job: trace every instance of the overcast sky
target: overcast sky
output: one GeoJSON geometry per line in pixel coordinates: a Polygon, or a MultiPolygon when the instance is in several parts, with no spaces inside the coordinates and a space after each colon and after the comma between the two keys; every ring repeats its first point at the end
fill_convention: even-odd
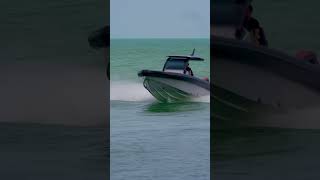
{"type": "Polygon", "coordinates": [[[111,15],[111,22],[110,26],[111,34],[111,38],[209,38],[210,32],[210,0],[111,0],[111,15]]]}

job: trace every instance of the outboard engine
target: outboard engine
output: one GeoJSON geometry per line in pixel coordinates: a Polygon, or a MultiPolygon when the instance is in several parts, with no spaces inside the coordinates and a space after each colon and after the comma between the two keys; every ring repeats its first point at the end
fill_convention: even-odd
{"type": "Polygon", "coordinates": [[[315,52],[306,50],[301,50],[296,53],[296,58],[307,61],[312,64],[319,64],[319,61],[317,60],[317,56],[315,52]]]}

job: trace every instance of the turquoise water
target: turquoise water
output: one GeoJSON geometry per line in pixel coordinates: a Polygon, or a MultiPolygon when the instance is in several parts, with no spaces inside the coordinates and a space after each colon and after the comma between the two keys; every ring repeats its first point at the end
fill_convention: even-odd
{"type": "Polygon", "coordinates": [[[123,80],[138,81],[137,72],[143,69],[162,70],[162,68],[168,55],[190,55],[194,47],[196,50],[195,55],[203,58],[206,60],[203,62],[189,62],[192,68],[196,75],[201,77],[203,76],[210,77],[210,58],[209,39],[112,39],[111,42],[110,56],[112,64],[111,71],[111,80],[116,81],[123,80]]]}
{"type": "Polygon", "coordinates": [[[166,55],[189,55],[195,47],[196,49],[196,55],[205,58],[206,62],[198,62],[190,63],[195,74],[199,76],[210,76],[209,45],[209,39],[116,39],[111,41],[110,53],[111,59],[111,92],[110,96],[111,102],[111,152],[110,156],[111,160],[111,180],[124,179],[133,179],[137,180],[152,179],[172,179],[177,180],[184,179],[188,180],[199,179],[209,179],[210,172],[210,110],[209,97],[206,97],[196,102],[174,103],[170,104],[157,102],[142,85],[142,79],[138,78],[137,71],[144,69],[161,70],[165,61],[166,55]]]}

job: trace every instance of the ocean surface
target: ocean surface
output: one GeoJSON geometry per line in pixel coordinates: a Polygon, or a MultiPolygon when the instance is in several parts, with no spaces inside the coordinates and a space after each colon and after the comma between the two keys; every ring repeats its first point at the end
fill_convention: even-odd
{"type": "MultiPolygon", "coordinates": [[[[268,179],[279,180],[283,179],[298,180],[302,179],[315,180],[320,179],[320,174],[318,170],[320,163],[320,159],[319,155],[320,149],[320,130],[317,122],[312,129],[305,129],[297,127],[293,128],[293,121],[300,121],[308,123],[311,118],[318,119],[314,114],[319,114],[320,108],[314,109],[307,109],[305,115],[291,115],[292,119],[277,119],[280,126],[272,128],[267,128],[263,127],[257,128],[227,129],[214,130],[211,132],[212,142],[212,175],[213,179],[233,180],[235,179],[240,180],[270,180],[268,179]]],[[[320,51],[319,30],[320,32],[319,19],[319,13],[318,8],[320,4],[319,1],[313,0],[303,2],[297,0],[289,1],[285,0],[283,1],[253,1],[253,16],[257,18],[265,30],[269,43],[270,47],[279,49],[293,55],[300,49],[305,49],[314,51],[319,55],[320,51]]],[[[311,128],[313,124],[305,124],[311,128]]],[[[216,120],[213,117],[212,122],[216,120]]]]}
{"type": "Polygon", "coordinates": [[[54,180],[89,179],[108,179],[108,168],[108,108],[107,103],[109,98],[107,94],[109,88],[107,85],[103,52],[89,47],[88,36],[94,31],[108,24],[107,2],[98,0],[62,1],[23,1],[13,0],[1,3],[0,20],[1,38],[0,51],[0,141],[1,146],[0,153],[0,179],[50,179],[54,180]]]}
{"type": "Polygon", "coordinates": [[[160,103],[156,101],[142,85],[143,80],[137,76],[138,71],[144,69],[161,70],[165,62],[167,55],[190,55],[194,47],[196,50],[195,55],[205,58],[205,62],[191,62],[190,64],[196,76],[204,77],[210,77],[209,44],[209,39],[112,39],[110,48],[111,66],[110,98],[111,102],[110,106],[111,130],[111,152],[110,156],[111,170],[111,180],[129,179],[136,180],[179,180],[183,179],[188,180],[209,180],[210,174],[210,97],[204,97],[190,102],[172,103],[160,103]]]}

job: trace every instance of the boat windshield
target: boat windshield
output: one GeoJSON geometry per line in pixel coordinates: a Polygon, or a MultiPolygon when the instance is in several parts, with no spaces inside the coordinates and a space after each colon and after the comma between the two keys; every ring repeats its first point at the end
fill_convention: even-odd
{"type": "Polygon", "coordinates": [[[165,69],[180,70],[184,70],[186,65],[185,59],[168,59],[166,63],[165,64],[164,71],[165,69]]]}

